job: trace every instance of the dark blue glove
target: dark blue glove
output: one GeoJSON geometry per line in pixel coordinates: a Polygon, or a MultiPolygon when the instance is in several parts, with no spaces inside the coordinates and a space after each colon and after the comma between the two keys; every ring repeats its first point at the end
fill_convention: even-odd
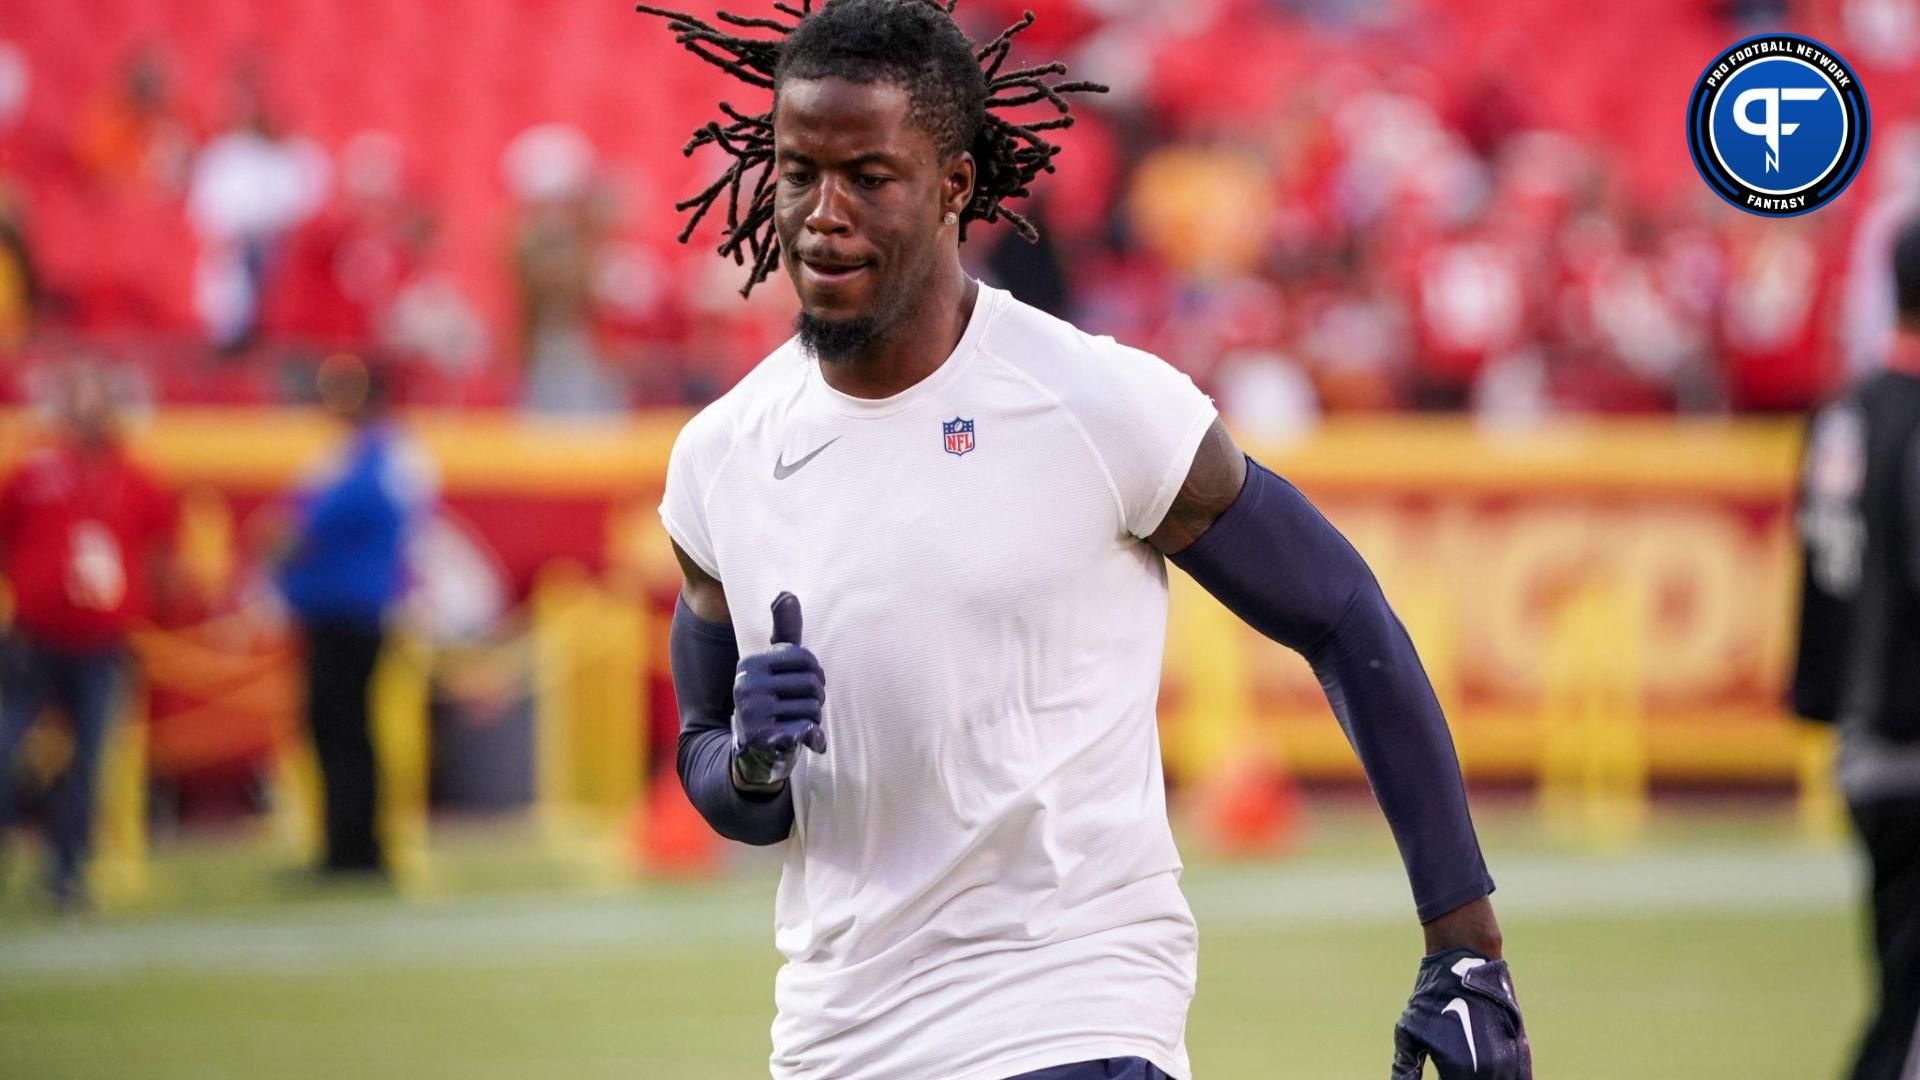
{"type": "Polygon", "coordinates": [[[1505,960],[1490,960],[1468,948],[1454,948],[1423,958],[1412,996],[1395,1029],[1395,1053],[1391,1080],[1421,1080],[1425,1061],[1431,1058],[1441,1080],[1532,1080],[1530,1047],[1505,960]]]}
{"type": "Polygon", "coordinates": [[[735,772],[743,783],[758,786],[776,785],[788,779],[803,745],[820,754],[826,751],[826,735],[820,724],[825,693],[824,673],[815,655],[800,645],[802,625],[800,602],[791,592],[781,592],[773,602],[772,649],[740,659],[734,680],[732,727],[735,772]]]}

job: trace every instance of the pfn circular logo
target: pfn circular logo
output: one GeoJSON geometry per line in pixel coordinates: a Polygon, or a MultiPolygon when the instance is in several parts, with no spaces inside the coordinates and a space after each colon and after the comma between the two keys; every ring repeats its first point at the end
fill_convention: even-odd
{"type": "Polygon", "coordinates": [[[1707,65],[1690,98],[1687,127],[1692,160],[1705,181],[1724,199],[1743,210],[1763,216],[1786,217],[1813,211],[1837,198],[1857,174],[1867,151],[1870,124],[1867,100],[1851,68],[1827,47],[1804,36],[1783,33],[1757,36],[1731,46],[1707,65]]]}

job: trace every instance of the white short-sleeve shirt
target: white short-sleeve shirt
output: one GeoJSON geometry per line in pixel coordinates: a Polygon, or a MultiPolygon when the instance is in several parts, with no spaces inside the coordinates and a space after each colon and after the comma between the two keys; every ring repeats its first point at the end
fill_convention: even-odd
{"type": "Polygon", "coordinates": [[[676,544],[723,584],[742,655],[769,647],[772,598],[787,589],[802,600],[804,639],[826,670],[828,753],[803,755],[792,780],[796,819],[776,900],[775,942],[787,961],[777,978],[771,1073],[778,1078],[995,1080],[1058,1063],[1139,1056],[1178,1078],[1190,1075],[1183,1033],[1195,978],[1196,932],[1177,882],[1180,864],[1167,823],[1155,710],[1165,632],[1167,590],[1163,558],[1144,541],[1170,507],[1216,410],[1188,378],[1154,356],[1092,336],[984,285],[962,339],[941,367],[889,399],[854,399],[827,386],[814,359],[790,341],[685,426],[672,451],[661,516],[676,544]]]}

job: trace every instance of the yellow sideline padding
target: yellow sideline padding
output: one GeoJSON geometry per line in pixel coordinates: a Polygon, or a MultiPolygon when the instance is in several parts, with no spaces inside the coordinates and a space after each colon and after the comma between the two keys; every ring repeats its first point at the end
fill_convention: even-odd
{"type": "MultiPolygon", "coordinates": [[[[1251,452],[1298,483],[1411,489],[1556,491],[1569,488],[1655,494],[1707,490],[1727,495],[1766,496],[1783,493],[1792,473],[1799,428],[1793,421],[1640,419],[1557,420],[1539,428],[1486,430],[1460,419],[1398,416],[1327,421],[1305,439],[1274,446],[1247,445],[1251,452]]],[[[421,411],[406,414],[406,422],[436,458],[448,488],[467,490],[549,491],[572,494],[657,488],[674,437],[691,412],[661,409],[621,421],[525,418],[516,414],[421,411]]],[[[338,425],[312,410],[184,408],[158,412],[132,434],[139,453],[178,484],[196,481],[251,489],[278,488],[321,457],[339,433],[338,425]]],[[[0,410],[0,462],[25,443],[33,427],[19,411],[0,410]]]]}

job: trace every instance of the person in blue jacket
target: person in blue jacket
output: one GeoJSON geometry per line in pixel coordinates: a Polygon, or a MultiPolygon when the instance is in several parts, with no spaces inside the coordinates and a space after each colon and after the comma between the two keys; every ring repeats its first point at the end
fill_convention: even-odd
{"type": "Polygon", "coordinates": [[[370,683],[386,637],[389,616],[407,587],[407,540],[433,499],[432,467],[398,428],[386,419],[381,384],[358,358],[341,356],[324,363],[319,374],[319,391],[326,410],[349,425],[351,434],[317,477],[297,494],[294,530],[280,569],[279,585],[300,626],[306,652],[306,716],[325,790],[325,874],[384,874],[387,869],[376,830],[377,772],[370,727],[370,683]]]}

